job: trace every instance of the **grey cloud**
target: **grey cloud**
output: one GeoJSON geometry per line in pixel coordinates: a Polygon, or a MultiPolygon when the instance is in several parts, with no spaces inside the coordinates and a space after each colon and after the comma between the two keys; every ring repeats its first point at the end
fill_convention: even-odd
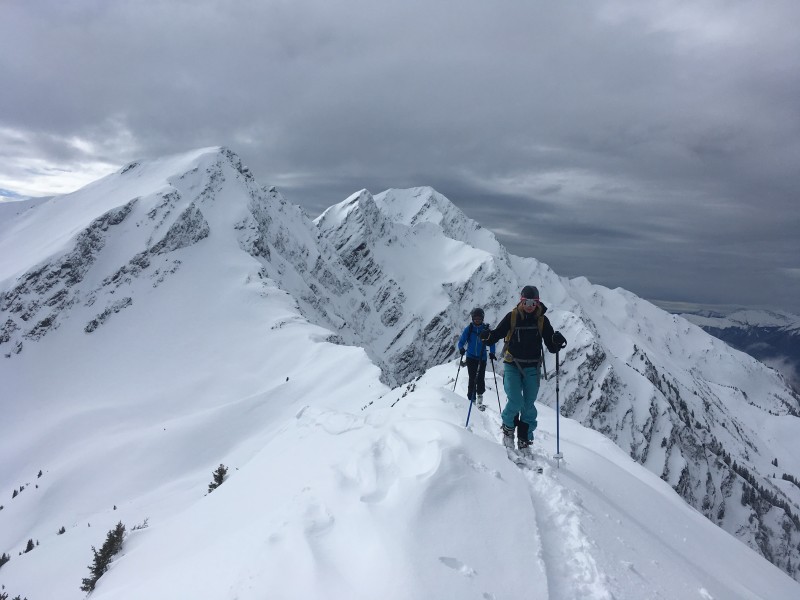
{"type": "Polygon", "coordinates": [[[800,42],[793,27],[800,19],[800,3],[782,0],[768,4],[714,0],[696,3],[604,1],[491,3],[476,0],[432,2],[310,1],[256,3],[213,0],[124,2],[5,2],[0,27],[0,77],[6,84],[0,103],[0,188],[23,178],[24,156],[59,164],[117,163],[210,145],[227,145],[240,154],[264,184],[277,184],[288,198],[315,214],[357,190],[433,185],[486,227],[518,234],[499,236],[514,254],[535,256],[562,273],[665,300],[723,302],[749,288],[742,301],[771,304],[800,313],[800,283],[785,274],[797,268],[800,172],[800,42]]]}

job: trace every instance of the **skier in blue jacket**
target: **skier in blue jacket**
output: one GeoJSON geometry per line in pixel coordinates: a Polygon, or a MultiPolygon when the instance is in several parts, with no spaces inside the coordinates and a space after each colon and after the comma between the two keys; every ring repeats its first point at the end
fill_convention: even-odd
{"type": "MultiPolygon", "coordinates": [[[[484,311],[480,308],[474,308],[471,313],[472,322],[463,330],[458,342],[458,348],[462,357],[466,354],[466,363],[468,374],[468,400],[475,401],[477,408],[482,411],[486,409],[483,403],[483,395],[485,391],[485,371],[487,362],[486,345],[480,338],[480,334],[486,331],[490,331],[490,327],[484,323],[484,311]]],[[[492,360],[496,360],[495,351],[495,344],[490,344],[489,349],[489,356],[492,360]]]]}

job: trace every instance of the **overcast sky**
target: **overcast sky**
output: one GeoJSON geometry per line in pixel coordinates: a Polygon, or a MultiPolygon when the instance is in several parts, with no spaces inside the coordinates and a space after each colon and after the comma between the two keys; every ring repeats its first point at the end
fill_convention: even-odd
{"type": "Polygon", "coordinates": [[[391,187],[433,186],[498,237],[512,253],[541,259],[562,275],[625,288],[651,300],[775,307],[800,313],[800,2],[796,0],[561,0],[363,0],[137,0],[0,0],[0,195],[49,195],[73,190],[137,158],[150,158],[209,145],[226,145],[242,157],[263,185],[276,185],[288,200],[305,207],[312,216],[363,187],[377,193],[391,187]]]}

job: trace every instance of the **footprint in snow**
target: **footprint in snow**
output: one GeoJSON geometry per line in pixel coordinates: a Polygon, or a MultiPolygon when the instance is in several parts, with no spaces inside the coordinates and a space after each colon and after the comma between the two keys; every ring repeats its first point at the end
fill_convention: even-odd
{"type": "Polygon", "coordinates": [[[441,562],[446,566],[452,569],[458,571],[462,575],[469,577],[473,577],[477,575],[477,572],[472,568],[455,558],[449,557],[439,557],[440,562],[441,562]]]}
{"type": "Polygon", "coordinates": [[[311,504],[306,508],[304,516],[304,528],[307,535],[316,536],[321,536],[331,529],[335,523],[335,519],[325,506],[318,504],[311,504]]]}

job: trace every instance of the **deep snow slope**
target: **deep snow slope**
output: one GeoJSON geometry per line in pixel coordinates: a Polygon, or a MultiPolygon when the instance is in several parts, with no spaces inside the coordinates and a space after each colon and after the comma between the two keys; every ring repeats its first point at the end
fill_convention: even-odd
{"type": "MultiPolygon", "coordinates": [[[[100,600],[168,599],[179,598],[255,600],[259,598],[393,599],[458,597],[479,600],[524,597],[553,600],[586,599],[697,598],[790,600],[797,597],[800,585],[686,505],[665,482],[634,462],[604,436],[562,417],[560,427],[561,465],[551,458],[555,443],[555,413],[543,406],[535,449],[543,474],[519,468],[508,460],[498,438],[499,416],[492,403],[485,413],[472,412],[466,429],[465,379],[461,378],[453,390],[455,363],[435,367],[418,380],[390,391],[380,388],[375,368],[360,374],[346,348],[322,344],[315,363],[320,373],[329,376],[333,368],[345,371],[322,402],[313,383],[288,389],[299,373],[293,364],[284,367],[289,381],[255,396],[173,416],[167,402],[153,407],[147,419],[119,421],[114,413],[95,415],[100,429],[116,428],[116,435],[86,434],[82,449],[94,459],[113,449],[110,456],[97,462],[73,456],[97,466],[76,474],[52,459],[35,489],[25,489],[14,501],[14,517],[33,516],[28,532],[40,545],[3,566],[0,575],[6,590],[33,598],[83,598],[79,583],[91,561],[90,545],[98,546],[115,523],[147,527],[131,531],[91,597],[100,600]],[[225,483],[209,495],[204,492],[215,458],[231,468],[225,483]],[[215,450],[206,470],[192,468],[211,447],[215,450]],[[67,526],[63,536],[54,531],[60,522],[67,526]]],[[[61,429],[51,439],[58,446],[69,436],[61,429]]],[[[488,393],[497,396],[493,377],[488,383],[488,393]]]]}
{"type": "MultiPolygon", "coordinates": [[[[119,519],[130,527],[149,519],[150,527],[129,535],[124,556],[102,582],[109,597],[138,597],[158,581],[179,581],[172,596],[224,597],[293,597],[301,578],[316,597],[371,597],[391,572],[399,597],[441,597],[454,581],[476,584],[474,597],[506,597],[519,586],[487,582],[503,563],[544,573],[549,583],[538,597],[637,597],[658,579],[662,597],[688,597],[654,574],[639,580],[643,567],[622,551],[652,542],[654,531],[638,531],[654,517],[640,514],[619,545],[607,530],[594,530],[579,506],[545,515],[565,527],[534,534],[555,540],[567,526],[586,534],[570,543],[597,551],[578,554],[581,589],[575,588],[569,546],[547,546],[520,533],[507,542],[513,519],[487,507],[506,504],[508,472],[497,467],[496,417],[478,414],[471,434],[462,430],[465,405],[446,390],[456,370],[415,380],[449,358],[472,305],[481,305],[496,324],[526,282],[539,285],[553,323],[571,340],[561,367],[561,412],[600,432],[624,452],[595,436],[575,444],[614,453],[614,469],[632,470],[660,495],[675,501],[674,488],[692,506],[796,577],[798,488],[780,474],[799,474],[797,400],[773,371],[631,294],[558,277],[545,264],[509,255],[494,237],[431,188],[356,194],[313,221],[273,189],[260,186],[234,153],[213,147],[156,161],[135,163],[73,194],[0,212],[0,457],[0,552],[12,556],[0,574],[12,596],[77,598],[91,552],[119,519]],[[465,521],[477,519],[467,499],[476,492],[485,497],[484,526],[453,534],[465,521]],[[231,467],[229,483],[205,497],[212,470],[222,462],[231,467]],[[483,469],[448,468],[448,460],[464,455],[483,469]],[[396,409],[417,393],[414,414],[398,417],[396,409]],[[437,551],[431,531],[440,532],[450,546],[437,551]],[[41,542],[21,556],[28,540],[41,542]],[[355,535],[365,547],[343,542],[355,535]],[[478,558],[459,557],[458,547],[478,558]]],[[[708,579],[725,583],[712,597],[788,597],[785,578],[737,542],[758,572],[714,566],[690,582],[694,594],[709,594],[708,579]]],[[[511,495],[534,505],[525,522],[543,528],[534,512],[543,495],[606,504],[599,479],[537,490],[523,472],[511,495]]],[[[711,534],[714,547],[732,543],[726,533],[690,522],[685,528],[711,534]]],[[[653,563],[682,565],[681,545],[665,550],[653,563]]],[[[542,404],[556,405],[552,378],[542,388],[542,404]]],[[[651,507],[662,502],[643,494],[642,503],[651,507]]]]}

